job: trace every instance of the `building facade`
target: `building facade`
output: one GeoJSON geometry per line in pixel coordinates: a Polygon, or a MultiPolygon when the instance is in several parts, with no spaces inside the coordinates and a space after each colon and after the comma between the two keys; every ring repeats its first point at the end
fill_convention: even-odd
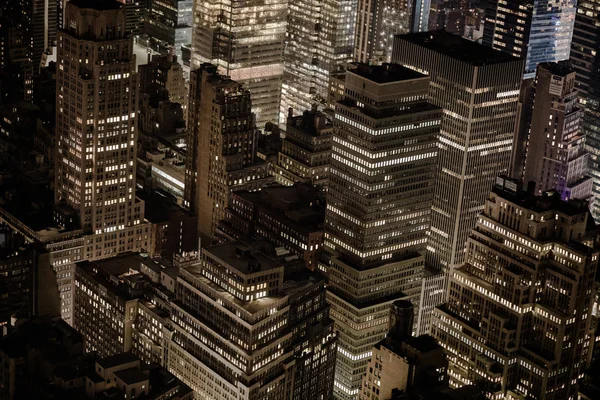
{"type": "Polygon", "coordinates": [[[537,64],[545,62],[556,62],[570,58],[569,57],[577,4],[577,0],[557,1],[549,2],[545,0],[511,0],[507,1],[497,0],[486,1],[486,13],[483,40],[483,44],[506,53],[526,60],[524,74],[527,79],[535,76],[537,64]]]}
{"type": "Polygon", "coordinates": [[[469,238],[465,263],[452,272],[447,303],[436,308],[433,314],[432,333],[448,354],[451,385],[460,386],[477,384],[489,399],[517,399],[530,398],[565,399],[577,397],[577,381],[582,378],[592,343],[591,320],[594,282],[600,250],[597,245],[595,228],[588,232],[590,214],[584,201],[563,202],[557,192],[537,196],[521,191],[517,183],[499,177],[469,238]]]}
{"type": "Polygon", "coordinates": [[[276,181],[284,185],[292,185],[298,182],[309,182],[316,186],[326,187],[328,182],[328,171],[331,154],[333,125],[323,113],[312,111],[305,111],[301,116],[288,116],[286,124],[286,133],[281,143],[281,150],[278,155],[277,162],[273,169],[276,181]]]}
{"type": "Polygon", "coordinates": [[[600,14],[600,1],[594,0],[587,1],[580,1],[577,7],[570,57],[573,67],[576,72],[576,84],[580,105],[583,111],[581,122],[582,133],[585,137],[585,147],[589,154],[589,173],[593,181],[592,192],[594,199],[590,207],[595,220],[600,220],[600,202],[596,199],[600,198],[600,88],[600,82],[596,79],[596,75],[600,69],[600,27],[596,26],[600,14]]]}
{"type": "MultiPolygon", "coordinates": [[[[396,36],[393,60],[430,76],[431,82],[429,93],[430,102],[444,109],[439,141],[438,167],[432,206],[431,225],[427,246],[427,260],[434,272],[424,282],[424,288],[434,288],[448,279],[443,276],[453,265],[462,263],[467,236],[474,225],[477,216],[484,206],[485,196],[498,174],[506,173],[509,167],[515,123],[515,117],[522,75],[523,61],[442,31],[396,36]]],[[[423,303],[420,308],[418,335],[428,333],[428,319],[435,302],[441,302],[446,290],[443,285],[421,296],[423,303]]]]}
{"type": "Polygon", "coordinates": [[[295,273],[254,246],[243,242],[232,242],[202,249],[200,262],[181,270],[177,281],[176,298],[172,306],[172,325],[175,332],[168,344],[167,368],[176,376],[196,391],[197,396],[216,400],[265,399],[291,400],[331,398],[336,351],[336,340],[325,297],[324,281],[307,276],[308,271],[295,273]]]}
{"type": "Polygon", "coordinates": [[[535,194],[540,195],[547,190],[556,189],[564,201],[573,198],[587,199],[591,197],[592,179],[587,175],[588,165],[588,154],[584,148],[584,139],[580,129],[580,117],[582,112],[578,107],[578,100],[575,85],[576,74],[567,60],[559,63],[543,63],[538,65],[537,72],[532,94],[534,98],[530,112],[530,123],[523,179],[524,183],[535,182],[535,194]]]}
{"type": "Polygon", "coordinates": [[[364,64],[346,72],[344,98],[336,103],[325,229],[325,247],[329,260],[320,266],[329,276],[328,299],[340,338],[336,376],[336,399],[351,399],[356,397],[374,344],[386,335],[390,303],[401,298],[412,301],[417,307],[423,268],[423,257],[419,252],[425,251],[437,157],[436,136],[439,131],[441,110],[428,103],[429,78],[400,65],[369,66],[364,64]]]}
{"type": "Polygon", "coordinates": [[[313,105],[320,106],[326,102],[330,75],[340,70],[343,65],[353,61],[357,1],[353,0],[327,0],[322,3],[318,1],[290,0],[286,34],[283,83],[282,87],[280,115],[279,122],[284,128],[290,107],[296,115],[312,109],[313,105]]]}
{"type": "Polygon", "coordinates": [[[152,45],[158,45],[159,49],[169,46],[172,47],[177,58],[181,59],[182,55],[181,46],[192,44],[192,26],[193,4],[193,0],[169,0],[165,1],[149,0],[149,5],[147,13],[147,17],[144,23],[144,32],[148,35],[152,45]]]}
{"type": "Polygon", "coordinates": [[[65,204],[76,212],[83,229],[98,234],[118,231],[140,224],[144,220],[143,203],[135,197],[135,171],[137,140],[137,89],[138,81],[132,47],[132,38],[127,35],[125,29],[125,15],[121,5],[115,1],[101,6],[91,0],[76,0],[68,3],[66,13],[67,29],[59,33],[57,84],[57,107],[56,126],[57,144],[55,195],[55,204],[65,204]],[[94,25],[87,25],[88,20],[94,21],[94,25]]]}
{"type": "Polygon", "coordinates": [[[190,94],[190,120],[187,145],[189,150],[186,159],[185,203],[198,217],[198,231],[206,237],[212,238],[219,221],[223,219],[229,202],[230,192],[234,190],[256,190],[272,180],[267,164],[256,159],[257,132],[254,115],[251,109],[251,93],[239,83],[217,73],[217,67],[210,64],[203,64],[200,68],[191,73],[190,94]]]}
{"type": "Polygon", "coordinates": [[[412,15],[412,6],[413,0],[358,0],[358,10],[356,20],[354,51],[354,59],[359,62],[379,64],[377,63],[390,62],[392,53],[394,35],[408,33],[411,31],[412,15]]]}
{"type": "Polygon", "coordinates": [[[187,120],[188,94],[189,88],[184,77],[183,68],[178,61],[179,56],[175,55],[175,51],[171,50],[169,55],[155,55],[148,64],[140,65],[138,69],[140,78],[140,94],[148,93],[149,87],[153,84],[157,84],[168,91],[168,97],[170,102],[180,104],[183,110],[183,118],[187,120]]]}
{"type": "Polygon", "coordinates": [[[220,222],[218,231],[221,241],[238,240],[250,237],[256,237],[267,241],[277,248],[281,253],[287,252],[288,256],[296,256],[303,261],[305,267],[311,270],[315,269],[322,253],[323,241],[323,233],[324,207],[318,200],[316,190],[310,185],[299,185],[292,187],[276,187],[264,188],[260,191],[254,192],[237,192],[233,194],[224,220],[220,222]]]}
{"type": "Polygon", "coordinates": [[[191,68],[196,69],[204,63],[211,63],[218,66],[218,71],[243,85],[250,92],[252,100],[252,110],[256,116],[256,125],[262,130],[267,122],[278,123],[283,66],[284,39],[286,30],[287,0],[268,1],[243,1],[237,0],[227,3],[211,0],[204,2],[195,2],[193,13],[192,51],[191,68]]]}

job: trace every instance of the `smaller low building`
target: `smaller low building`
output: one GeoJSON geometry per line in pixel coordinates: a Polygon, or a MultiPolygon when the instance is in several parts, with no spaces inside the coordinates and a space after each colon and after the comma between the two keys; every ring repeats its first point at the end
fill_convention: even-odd
{"type": "Polygon", "coordinates": [[[275,246],[280,248],[280,253],[287,252],[292,256],[296,256],[302,260],[307,268],[313,270],[316,266],[321,253],[323,241],[323,223],[325,211],[317,196],[317,191],[310,185],[299,185],[291,187],[276,187],[264,188],[258,192],[233,192],[230,204],[226,211],[226,218],[219,223],[218,236],[221,242],[242,239],[250,237],[267,240],[275,246]]]}

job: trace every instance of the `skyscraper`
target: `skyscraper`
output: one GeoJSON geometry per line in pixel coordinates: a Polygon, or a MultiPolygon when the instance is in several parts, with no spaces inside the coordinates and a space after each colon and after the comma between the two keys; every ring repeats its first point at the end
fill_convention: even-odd
{"type": "Polygon", "coordinates": [[[371,63],[389,62],[392,54],[393,40],[395,34],[403,34],[411,32],[412,14],[412,4],[413,0],[358,0],[358,11],[356,19],[356,31],[354,54],[355,61],[371,63]]]}
{"type": "Polygon", "coordinates": [[[594,279],[600,253],[597,243],[595,226],[589,224],[591,216],[584,201],[563,202],[557,192],[536,196],[521,191],[517,183],[499,177],[467,242],[466,263],[452,272],[447,303],[436,308],[433,315],[432,334],[445,349],[448,356],[451,385],[461,386],[475,384],[482,388],[490,399],[518,399],[527,398],[566,399],[577,398],[577,381],[582,378],[591,344],[591,321],[594,279]]]}
{"type": "Polygon", "coordinates": [[[600,13],[600,0],[586,0],[578,3],[570,57],[573,67],[576,72],[576,87],[583,112],[583,116],[581,122],[582,132],[585,137],[585,145],[590,157],[589,172],[593,180],[592,192],[594,200],[590,208],[596,221],[600,220],[600,170],[600,81],[596,78],[600,70],[600,28],[597,24],[600,13]]]}
{"type": "Polygon", "coordinates": [[[526,60],[524,73],[526,78],[532,78],[535,74],[537,64],[544,62],[555,62],[568,59],[570,49],[576,10],[577,0],[550,1],[544,0],[486,0],[486,19],[484,29],[483,44],[506,53],[526,60]]]}
{"type": "Polygon", "coordinates": [[[244,85],[250,92],[258,129],[264,129],[265,122],[278,122],[282,75],[283,71],[283,56],[287,9],[287,0],[276,0],[272,1],[258,0],[244,1],[236,0],[224,3],[218,0],[196,1],[193,12],[192,53],[191,68],[195,69],[200,67],[202,63],[212,63],[218,66],[219,72],[244,85]]]}
{"type": "MultiPolygon", "coordinates": [[[[432,210],[431,226],[427,247],[427,263],[433,270],[444,274],[454,265],[463,263],[466,239],[484,205],[485,197],[496,176],[506,172],[509,166],[515,122],[515,116],[524,61],[442,31],[396,35],[393,60],[421,72],[429,74],[431,81],[429,96],[431,103],[443,108],[442,124],[438,141],[439,145],[438,166],[432,210]]],[[[434,303],[441,302],[445,292],[445,277],[433,274],[437,281],[433,286],[428,279],[424,280],[424,287],[434,290],[421,297],[423,303],[419,311],[419,334],[428,333],[428,318],[434,303]]]]}
{"type": "Polygon", "coordinates": [[[327,0],[323,2],[315,0],[289,0],[289,7],[284,60],[284,72],[280,113],[280,123],[284,123],[291,107],[296,115],[312,108],[312,106],[324,104],[327,98],[330,75],[338,70],[346,63],[353,61],[356,14],[356,0],[327,0]]]}
{"type": "Polygon", "coordinates": [[[185,204],[198,216],[198,231],[207,238],[212,238],[218,223],[225,215],[225,209],[228,205],[231,190],[255,190],[271,180],[268,164],[256,159],[256,146],[257,132],[254,116],[251,110],[251,93],[239,83],[217,73],[217,66],[210,64],[202,64],[199,69],[191,72],[188,138],[188,153],[186,160],[185,204]]]}
{"type": "MultiPolygon", "coordinates": [[[[66,29],[59,32],[58,44],[56,140],[55,204],[66,206],[74,210],[84,231],[104,235],[107,241],[113,241],[112,251],[117,252],[116,233],[127,229],[132,236],[131,228],[144,222],[144,204],[135,195],[136,152],[137,142],[137,95],[138,75],[135,71],[135,57],[132,50],[132,37],[125,31],[125,17],[122,5],[116,1],[75,0],[68,2],[65,15],[66,29]]],[[[125,244],[124,233],[119,233],[119,244],[125,244]]]]}
{"type": "Polygon", "coordinates": [[[428,31],[429,16],[430,10],[431,0],[413,0],[412,11],[412,24],[410,32],[423,32],[428,31]]]}
{"type": "Polygon", "coordinates": [[[336,370],[335,396],[339,399],[352,399],[358,394],[373,345],[386,335],[390,304],[399,299],[409,300],[417,307],[424,261],[421,254],[425,249],[427,229],[429,225],[437,156],[436,136],[439,132],[441,110],[428,103],[429,78],[400,65],[370,66],[363,64],[346,72],[345,97],[336,104],[325,226],[325,248],[330,261],[322,266],[329,276],[328,298],[339,335],[339,349],[336,370]]]}
{"type": "Polygon", "coordinates": [[[588,155],[584,148],[584,140],[580,128],[580,110],[577,106],[577,92],[575,88],[575,74],[568,60],[557,63],[543,63],[538,65],[533,91],[534,100],[532,105],[528,140],[523,178],[524,183],[535,182],[535,194],[539,195],[547,190],[556,189],[564,201],[573,198],[587,199],[591,196],[592,180],[587,174],[588,166],[588,155]]]}

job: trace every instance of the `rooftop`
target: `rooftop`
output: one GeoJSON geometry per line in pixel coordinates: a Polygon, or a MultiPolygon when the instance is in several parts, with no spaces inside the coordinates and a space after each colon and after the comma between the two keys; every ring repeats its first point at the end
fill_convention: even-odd
{"type": "Polygon", "coordinates": [[[141,382],[149,380],[149,377],[145,374],[137,367],[130,368],[114,372],[115,376],[128,385],[132,385],[141,382]]]}
{"type": "Polygon", "coordinates": [[[403,66],[399,64],[393,64],[385,63],[381,65],[358,64],[356,69],[348,70],[348,73],[355,74],[378,84],[384,84],[409,80],[422,78],[426,78],[426,76],[412,69],[403,66]]]}
{"type": "Polygon", "coordinates": [[[554,62],[550,62],[540,63],[538,66],[539,69],[544,69],[550,72],[551,74],[564,77],[570,74],[575,74],[575,70],[574,70],[570,60],[563,60],[565,61],[554,62]]]}
{"type": "Polygon", "coordinates": [[[202,251],[223,262],[226,266],[230,266],[242,274],[247,275],[281,268],[283,270],[283,266],[254,247],[243,242],[236,242],[226,243],[208,247],[202,251]]]}
{"type": "Polygon", "coordinates": [[[97,361],[97,364],[106,369],[112,368],[118,366],[134,362],[140,362],[139,358],[132,353],[126,352],[103,358],[97,361]]]}
{"type": "Polygon", "coordinates": [[[428,32],[423,32],[399,35],[395,35],[395,42],[400,41],[406,41],[418,45],[447,56],[467,63],[472,65],[479,66],[517,61],[517,58],[494,49],[481,45],[469,40],[445,31],[432,31],[428,32]]]}
{"type": "Polygon", "coordinates": [[[130,271],[130,269],[139,270],[141,258],[138,253],[126,253],[119,256],[108,258],[91,262],[94,265],[108,273],[112,275],[117,276],[121,275],[130,271]]]}
{"type": "Polygon", "coordinates": [[[81,9],[94,9],[100,11],[110,10],[114,10],[122,8],[123,4],[115,0],[72,0],[68,3],[72,4],[81,9]]]}
{"type": "Polygon", "coordinates": [[[556,211],[560,212],[569,216],[573,216],[589,212],[587,201],[576,200],[564,201],[558,192],[554,191],[543,192],[542,196],[537,196],[523,190],[520,182],[502,177],[498,177],[492,191],[503,198],[515,204],[535,212],[556,211]]]}

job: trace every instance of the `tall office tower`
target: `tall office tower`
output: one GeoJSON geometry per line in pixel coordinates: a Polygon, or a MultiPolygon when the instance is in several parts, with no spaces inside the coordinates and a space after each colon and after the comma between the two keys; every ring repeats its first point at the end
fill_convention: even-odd
{"type": "Polygon", "coordinates": [[[259,0],[243,1],[239,0],[223,3],[219,0],[195,1],[193,14],[192,50],[191,69],[197,69],[204,63],[211,63],[219,66],[219,72],[244,85],[250,92],[252,100],[252,110],[256,116],[256,125],[263,130],[266,122],[278,122],[283,70],[283,56],[288,0],[275,0],[269,1],[259,0]]]}
{"type": "Polygon", "coordinates": [[[335,394],[338,399],[353,399],[358,393],[373,346],[386,335],[390,304],[399,299],[407,299],[418,305],[424,259],[420,252],[424,252],[429,225],[437,156],[436,136],[439,132],[441,110],[427,102],[429,78],[400,65],[386,64],[376,67],[362,64],[346,72],[345,97],[336,104],[332,153],[327,200],[324,246],[330,261],[321,266],[329,275],[328,298],[339,335],[339,348],[336,376],[335,394]]]}
{"type": "Polygon", "coordinates": [[[441,31],[396,36],[393,60],[430,75],[431,82],[429,96],[431,102],[444,109],[439,140],[438,169],[433,200],[431,223],[427,247],[427,262],[434,274],[423,280],[427,293],[421,296],[423,303],[419,309],[418,334],[428,333],[429,319],[432,308],[443,301],[448,269],[463,262],[466,239],[484,205],[486,193],[492,185],[496,176],[506,172],[509,166],[515,121],[515,116],[523,68],[523,61],[457,36],[441,31]]]}
{"type": "Polygon", "coordinates": [[[440,30],[445,30],[450,33],[462,36],[464,34],[465,24],[465,15],[468,9],[467,1],[463,0],[433,0],[430,6],[429,23],[429,31],[440,30]]]}
{"type": "Polygon", "coordinates": [[[198,216],[198,231],[206,238],[212,238],[219,221],[224,218],[231,190],[256,190],[271,181],[268,164],[256,159],[256,148],[257,132],[254,116],[251,110],[251,93],[239,83],[219,74],[215,65],[203,64],[199,68],[191,73],[189,110],[190,116],[187,145],[189,149],[186,164],[185,204],[198,216]]]}
{"type": "Polygon", "coordinates": [[[580,101],[580,105],[583,110],[583,116],[581,122],[582,133],[585,137],[585,146],[590,155],[589,172],[593,180],[592,192],[594,199],[590,207],[595,220],[600,222],[600,80],[596,78],[600,69],[600,28],[597,24],[600,14],[600,0],[579,1],[576,17],[570,57],[573,67],[576,72],[576,87],[580,101]]]}
{"type": "Polygon", "coordinates": [[[291,185],[298,182],[311,182],[314,186],[326,187],[328,182],[328,171],[331,153],[333,126],[323,113],[312,111],[304,111],[303,115],[294,116],[289,114],[286,123],[286,134],[281,143],[281,150],[278,155],[277,164],[273,166],[274,177],[280,184],[291,185]]]}
{"type": "Polygon", "coordinates": [[[486,0],[486,19],[484,29],[483,44],[506,53],[526,60],[524,72],[525,79],[535,77],[536,67],[539,63],[561,61],[569,58],[570,49],[576,11],[577,0],[566,0],[550,3],[546,0],[486,0]]]}
{"type": "Polygon", "coordinates": [[[587,175],[588,165],[588,155],[584,148],[584,138],[581,134],[580,125],[581,112],[577,106],[577,92],[575,88],[575,73],[568,60],[557,63],[543,63],[538,65],[535,83],[533,89],[534,97],[531,118],[523,179],[524,183],[535,182],[535,194],[539,195],[548,190],[555,189],[559,192],[563,201],[573,198],[586,199],[591,197],[592,179],[587,175]]]}
{"type": "Polygon", "coordinates": [[[172,303],[172,322],[173,334],[167,345],[167,367],[173,374],[195,390],[198,398],[220,400],[309,400],[330,399],[333,387],[333,375],[336,356],[336,340],[326,301],[324,282],[302,267],[296,273],[291,265],[284,265],[260,251],[255,244],[232,242],[202,249],[199,263],[181,269],[176,284],[176,298],[172,303]]]}
{"type": "Polygon", "coordinates": [[[413,0],[412,9],[412,23],[410,32],[423,32],[428,31],[429,16],[431,3],[431,0],[413,0]]]}
{"type": "Polygon", "coordinates": [[[144,31],[149,37],[153,46],[155,42],[160,46],[165,44],[173,47],[177,58],[182,59],[182,46],[191,44],[192,40],[192,20],[193,0],[170,0],[166,1],[154,0],[149,0],[148,15],[144,23],[144,31]]]}
{"type": "Polygon", "coordinates": [[[371,63],[376,64],[383,62],[389,62],[392,54],[393,40],[395,34],[403,34],[411,32],[412,14],[412,2],[415,0],[358,0],[358,10],[356,20],[354,59],[359,62],[371,63]]]}
{"type": "Polygon", "coordinates": [[[289,7],[284,60],[285,64],[282,88],[280,114],[279,123],[284,127],[290,107],[296,115],[311,109],[314,105],[320,106],[326,102],[330,75],[341,69],[345,64],[353,61],[354,42],[357,0],[327,0],[323,2],[315,0],[289,0],[289,7]]]}
{"type": "MultiPolygon", "coordinates": [[[[125,30],[125,17],[123,6],[116,1],[72,0],[66,5],[66,29],[58,32],[57,79],[55,185],[55,204],[67,206],[75,211],[78,221],[85,232],[101,234],[109,241],[116,239],[116,233],[131,229],[144,221],[144,205],[135,195],[137,128],[137,95],[138,75],[135,71],[135,59],[132,39],[125,30]]],[[[109,243],[116,253],[117,241],[109,243]]],[[[119,242],[125,242],[121,232],[119,242]]]]}
{"type": "Polygon", "coordinates": [[[125,16],[126,18],[125,26],[125,30],[129,33],[133,35],[138,35],[143,32],[143,28],[148,12],[148,0],[116,0],[124,5],[125,16]]]}
{"type": "Polygon", "coordinates": [[[583,375],[591,343],[592,290],[600,253],[596,238],[597,234],[594,226],[588,232],[590,217],[586,202],[579,201],[563,202],[558,193],[546,193],[539,197],[520,191],[517,183],[499,177],[468,240],[466,263],[452,271],[448,302],[436,308],[433,315],[432,334],[447,351],[451,385],[461,386],[475,384],[482,388],[490,399],[522,399],[526,398],[563,399],[577,399],[577,382],[583,375]]]}

